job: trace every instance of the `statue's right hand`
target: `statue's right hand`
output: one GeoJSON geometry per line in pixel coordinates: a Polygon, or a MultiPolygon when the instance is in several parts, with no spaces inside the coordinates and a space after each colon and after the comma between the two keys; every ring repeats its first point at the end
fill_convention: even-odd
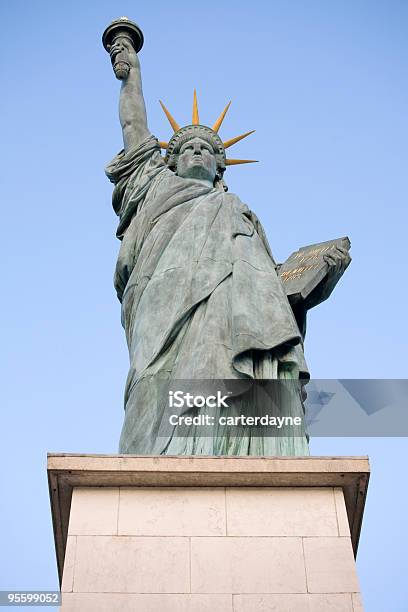
{"type": "Polygon", "coordinates": [[[113,66],[118,62],[127,62],[132,69],[138,66],[138,60],[137,55],[131,43],[127,38],[123,37],[124,38],[118,37],[114,43],[111,47],[109,51],[111,60],[113,66]]]}

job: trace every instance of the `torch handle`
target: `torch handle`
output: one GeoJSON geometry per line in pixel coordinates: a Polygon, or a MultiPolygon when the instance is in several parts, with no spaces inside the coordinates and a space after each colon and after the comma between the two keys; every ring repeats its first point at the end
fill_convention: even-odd
{"type": "MultiPolygon", "coordinates": [[[[128,50],[122,45],[121,50],[113,57],[111,59],[114,72],[117,79],[122,80],[126,79],[128,77],[130,69],[130,64],[128,56],[128,50]]],[[[129,36],[126,33],[119,30],[112,39],[112,46],[121,39],[124,38],[133,46],[133,43],[129,36]]]]}

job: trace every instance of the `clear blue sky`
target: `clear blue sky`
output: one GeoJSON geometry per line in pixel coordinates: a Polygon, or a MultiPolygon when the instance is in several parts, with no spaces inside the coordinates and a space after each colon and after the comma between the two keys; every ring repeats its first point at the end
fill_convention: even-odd
{"type": "MultiPolygon", "coordinates": [[[[2,77],[1,150],[3,173],[2,196],[2,401],[0,589],[47,589],[58,588],[46,475],[46,452],[116,453],[123,414],[122,399],[127,369],[127,353],[112,278],[119,242],[115,239],[116,218],[111,207],[111,186],[103,173],[104,164],[122,147],[117,112],[119,87],[100,41],[102,30],[114,18],[127,14],[143,27],[146,45],[140,54],[150,130],[163,140],[171,133],[157,101],[163,99],[181,125],[190,122],[193,87],[197,87],[202,122],[211,124],[229,99],[234,100],[220,135],[227,138],[254,128],[257,132],[234,148],[234,156],[260,159],[260,164],[227,169],[226,182],[262,219],[276,259],[282,261],[299,246],[345,235],[351,237],[353,262],[331,299],[310,315],[305,355],[314,378],[404,378],[407,370],[406,277],[408,102],[408,3],[394,0],[280,1],[132,2],[55,2],[15,0],[2,4],[2,77]]],[[[371,455],[372,474],[358,558],[359,571],[367,612],[406,611],[406,580],[401,570],[406,566],[406,439],[313,439],[311,452],[318,455],[371,455]]]]}

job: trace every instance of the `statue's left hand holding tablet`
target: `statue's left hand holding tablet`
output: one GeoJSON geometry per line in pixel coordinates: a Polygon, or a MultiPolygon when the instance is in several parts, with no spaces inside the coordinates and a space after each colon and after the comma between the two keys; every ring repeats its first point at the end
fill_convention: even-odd
{"type": "Polygon", "coordinates": [[[323,259],[327,263],[328,267],[327,273],[325,277],[309,295],[304,304],[307,310],[312,308],[326,300],[331,294],[346,269],[351,261],[351,257],[346,247],[337,245],[334,250],[327,254],[323,255],[323,259]]]}

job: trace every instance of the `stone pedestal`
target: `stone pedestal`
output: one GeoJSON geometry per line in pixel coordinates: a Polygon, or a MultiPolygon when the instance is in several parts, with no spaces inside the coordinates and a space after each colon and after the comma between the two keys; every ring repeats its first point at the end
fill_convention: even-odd
{"type": "Polygon", "coordinates": [[[62,612],[101,612],[292,612],[362,612],[354,558],[357,548],[369,475],[368,458],[159,457],[65,455],[51,454],[47,460],[57,557],[63,595],[62,612]]]}

